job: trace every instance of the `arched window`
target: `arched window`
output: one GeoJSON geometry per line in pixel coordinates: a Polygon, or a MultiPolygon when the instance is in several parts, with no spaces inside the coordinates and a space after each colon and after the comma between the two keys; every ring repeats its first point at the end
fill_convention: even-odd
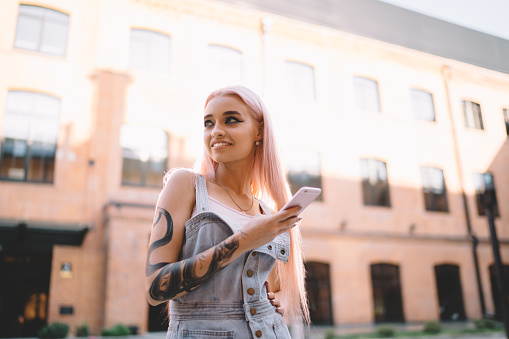
{"type": "Polygon", "coordinates": [[[464,114],[465,122],[465,126],[469,128],[479,129],[483,130],[484,128],[481,110],[481,106],[477,103],[470,101],[462,101],[462,105],[464,114]]]}
{"type": "MultiPolygon", "coordinates": [[[[321,164],[321,158],[320,153],[310,147],[302,146],[288,145],[283,151],[285,163],[286,163],[288,172],[288,178],[292,194],[295,194],[302,186],[322,187],[321,164]]],[[[323,194],[318,197],[318,200],[322,200],[323,194]]]]}
{"type": "Polygon", "coordinates": [[[431,93],[418,89],[412,88],[411,90],[412,112],[414,119],[431,121],[435,121],[435,113],[434,108],[433,97],[431,93]]]}
{"type": "Polygon", "coordinates": [[[161,129],[153,126],[143,125],[126,124],[121,126],[120,135],[120,144],[122,148],[122,185],[150,186],[159,187],[162,185],[162,181],[164,174],[167,169],[168,153],[168,134],[161,129]]]}
{"type": "Polygon", "coordinates": [[[169,36],[153,31],[141,29],[131,29],[129,57],[129,67],[162,73],[169,73],[170,59],[170,44],[171,40],[169,36]]]}
{"type": "Polygon", "coordinates": [[[208,77],[207,82],[210,91],[226,86],[242,84],[242,61],[243,57],[240,51],[229,47],[213,44],[207,45],[207,75],[208,77]]]}
{"type": "Polygon", "coordinates": [[[374,317],[376,322],[404,322],[403,304],[400,279],[399,266],[385,263],[384,263],[370,265],[373,292],[374,312],[374,317]]]}
{"type": "Polygon", "coordinates": [[[440,320],[464,320],[466,319],[463,300],[461,280],[460,279],[460,269],[457,265],[444,264],[434,266],[439,303],[440,320]]]}
{"type": "Polygon", "coordinates": [[[432,167],[421,167],[422,184],[425,203],[425,210],[431,211],[448,212],[448,208],[447,193],[443,172],[441,169],[432,167]]]}
{"type": "Polygon", "coordinates": [[[289,94],[293,97],[301,99],[313,101],[316,100],[315,77],[315,71],[313,67],[309,65],[302,63],[293,61],[285,60],[286,76],[286,83],[289,94]]]}
{"type": "Polygon", "coordinates": [[[380,112],[380,105],[378,85],[377,81],[368,78],[357,76],[356,75],[353,79],[355,95],[355,103],[357,108],[363,110],[376,112],[380,112]]]}
{"type": "Polygon", "coordinates": [[[2,131],[2,139],[0,155],[0,178],[10,180],[51,183],[54,179],[55,159],[60,123],[60,99],[45,94],[22,91],[8,91],[7,102],[2,131]]]}
{"type": "Polygon", "coordinates": [[[360,162],[362,182],[363,199],[364,205],[371,206],[384,206],[389,207],[391,206],[390,202],[389,185],[386,163],[375,159],[361,159],[360,162]]]}
{"type": "Polygon", "coordinates": [[[58,11],[38,6],[20,4],[19,9],[18,20],[14,45],[15,48],[30,50],[50,54],[64,56],[66,53],[66,44],[67,40],[69,16],[58,11]]]}
{"type": "Polygon", "coordinates": [[[474,173],[474,185],[476,192],[476,200],[478,215],[482,216],[486,215],[484,204],[484,200],[487,186],[492,186],[492,192],[493,214],[496,218],[500,216],[496,195],[494,180],[492,173],[474,173]]]}

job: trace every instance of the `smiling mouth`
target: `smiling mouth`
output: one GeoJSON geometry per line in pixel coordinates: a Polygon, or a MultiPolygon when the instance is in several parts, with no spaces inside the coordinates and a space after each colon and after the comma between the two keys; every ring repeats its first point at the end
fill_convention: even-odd
{"type": "Polygon", "coordinates": [[[223,142],[219,143],[216,143],[212,145],[212,148],[227,146],[231,146],[232,144],[230,143],[223,142]]]}

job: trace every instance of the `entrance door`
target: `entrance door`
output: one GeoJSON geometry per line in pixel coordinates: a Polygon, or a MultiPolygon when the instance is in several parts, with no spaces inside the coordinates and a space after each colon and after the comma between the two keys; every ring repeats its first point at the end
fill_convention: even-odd
{"type": "Polygon", "coordinates": [[[331,293],[330,272],[329,264],[325,263],[311,262],[306,262],[305,267],[307,272],[306,279],[306,285],[310,307],[310,314],[311,322],[315,325],[333,325],[331,293]]]}
{"type": "Polygon", "coordinates": [[[51,267],[52,251],[45,251],[43,252],[17,252],[19,253],[0,252],[0,337],[33,337],[37,336],[37,332],[47,323],[47,309],[51,267]]]}
{"type": "Polygon", "coordinates": [[[443,265],[438,265],[434,267],[439,301],[440,320],[446,321],[455,320],[465,320],[466,318],[464,307],[461,282],[460,277],[459,266],[445,264],[443,265]]]}
{"type": "Polygon", "coordinates": [[[404,322],[403,308],[399,269],[399,265],[385,264],[371,264],[371,274],[374,303],[374,310],[375,322],[404,322]]]}
{"type": "MultiPolygon", "coordinates": [[[[492,295],[493,299],[495,308],[495,319],[500,320],[498,321],[503,321],[503,312],[501,303],[501,299],[498,288],[497,277],[495,267],[494,265],[489,266],[492,295]]],[[[505,284],[505,290],[509,295],[509,265],[502,265],[503,275],[503,280],[505,284]]]]}

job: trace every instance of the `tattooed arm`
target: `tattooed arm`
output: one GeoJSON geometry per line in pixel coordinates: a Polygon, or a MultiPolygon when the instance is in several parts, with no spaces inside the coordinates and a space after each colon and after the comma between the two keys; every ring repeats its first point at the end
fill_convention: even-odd
{"type": "Polygon", "coordinates": [[[289,218],[296,211],[291,209],[272,215],[260,215],[255,217],[239,232],[235,233],[219,244],[193,257],[178,261],[183,242],[185,222],[189,219],[193,207],[195,203],[194,188],[192,184],[193,174],[182,170],[174,173],[161,193],[152,228],[146,266],[146,293],[150,304],[155,305],[185,294],[201,286],[223,268],[247,251],[258,247],[270,241],[276,236],[289,229],[295,223],[296,218],[289,218]]]}

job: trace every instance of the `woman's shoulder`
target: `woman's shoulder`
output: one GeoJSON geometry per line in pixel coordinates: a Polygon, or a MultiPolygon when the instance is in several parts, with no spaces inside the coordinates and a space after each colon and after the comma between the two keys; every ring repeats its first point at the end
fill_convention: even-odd
{"type": "Polygon", "coordinates": [[[162,193],[164,195],[170,195],[184,198],[194,196],[196,178],[197,174],[191,170],[184,168],[178,168],[170,170],[165,176],[164,183],[164,187],[162,193]]]}

